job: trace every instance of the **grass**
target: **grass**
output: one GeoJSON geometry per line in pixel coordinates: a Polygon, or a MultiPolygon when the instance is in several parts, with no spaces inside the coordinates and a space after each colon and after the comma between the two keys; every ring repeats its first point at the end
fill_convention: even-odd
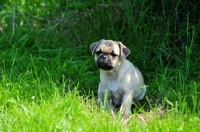
{"type": "MultiPolygon", "coordinates": [[[[66,94],[64,84],[59,87],[50,80],[39,85],[37,81],[32,78],[31,77],[29,81],[26,77],[19,77],[17,83],[7,83],[6,79],[5,81],[1,86],[1,99],[0,97],[1,105],[0,123],[1,125],[0,130],[3,131],[199,131],[199,116],[194,112],[183,113],[179,110],[179,106],[180,101],[175,104],[162,115],[159,112],[157,108],[153,108],[151,113],[146,112],[138,113],[133,114],[131,119],[126,123],[122,121],[122,117],[118,114],[113,117],[107,112],[103,109],[100,109],[97,105],[96,101],[96,97],[86,98],[80,95],[80,91],[78,85],[72,90],[68,89],[66,94]],[[41,90],[39,93],[39,89],[41,90]]],[[[30,76],[29,74],[24,76],[30,76]]]]}
{"type": "Polygon", "coordinates": [[[196,111],[190,111],[184,112],[188,108],[185,100],[181,100],[173,104],[166,99],[166,103],[170,104],[172,108],[166,109],[165,113],[163,110],[159,111],[161,109],[154,107],[152,108],[152,112],[146,112],[142,111],[139,115],[137,111],[132,116],[132,118],[126,123],[122,121],[122,117],[118,113],[113,117],[106,111],[98,107],[95,96],[89,97],[91,98],[80,96],[80,90],[78,85],[71,90],[71,86],[67,88],[67,92],[65,92],[67,84],[64,83],[68,82],[65,79],[62,85],[56,85],[50,78],[43,82],[38,83],[32,76],[32,73],[28,72],[22,76],[20,76],[16,82],[11,82],[4,76],[0,87],[1,91],[0,97],[1,105],[0,110],[1,108],[0,129],[2,131],[71,131],[199,131],[199,117],[196,111]],[[184,110],[180,110],[181,107],[184,110]]]}
{"type": "Polygon", "coordinates": [[[194,4],[192,10],[185,13],[185,6],[180,6],[188,3],[177,2],[172,11],[167,6],[163,8],[162,13],[154,11],[153,5],[138,1],[128,1],[121,3],[99,1],[99,3],[91,3],[81,6],[82,2],[74,3],[69,9],[61,8],[56,8],[62,3],[53,3],[44,0],[48,6],[44,8],[37,0],[32,8],[29,2],[21,4],[19,3],[13,4],[12,1],[4,2],[4,6],[0,6],[0,17],[2,18],[0,32],[0,112],[0,131],[111,131],[181,131],[186,132],[190,131],[195,132],[200,130],[200,105],[199,101],[200,96],[199,65],[200,60],[198,35],[200,31],[199,25],[195,20],[198,4],[194,4]],[[135,104],[135,108],[128,122],[122,121],[122,117],[118,112],[113,116],[103,108],[99,108],[97,100],[97,88],[99,81],[99,71],[94,65],[94,61],[88,46],[93,42],[102,39],[111,39],[120,41],[131,49],[131,53],[127,58],[137,66],[141,70],[145,80],[145,84],[148,86],[146,98],[143,102],[135,104]],[[147,107],[151,110],[146,112],[147,107]]]}

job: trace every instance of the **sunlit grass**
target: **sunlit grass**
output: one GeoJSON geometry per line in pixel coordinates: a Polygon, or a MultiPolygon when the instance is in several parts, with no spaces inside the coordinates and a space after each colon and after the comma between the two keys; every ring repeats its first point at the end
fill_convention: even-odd
{"type": "Polygon", "coordinates": [[[37,88],[32,86],[27,90],[26,85],[35,80],[27,80],[20,77],[17,79],[21,80],[21,83],[10,83],[4,82],[5,86],[1,84],[0,88],[1,94],[0,102],[1,104],[0,108],[1,112],[0,117],[0,130],[3,131],[199,131],[199,123],[200,119],[197,112],[190,112],[186,113],[180,109],[185,106],[178,106],[183,104],[184,102],[179,101],[174,104],[167,99],[166,98],[165,106],[170,105],[169,109],[164,109],[156,107],[152,107],[150,112],[146,112],[144,111],[140,113],[136,111],[130,116],[131,118],[126,122],[122,120],[123,118],[118,114],[111,116],[110,113],[99,107],[97,101],[96,97],[84,97],[80,95],[80,91],[78,85],[72,90],[68,89],[67,92],[63,86],[68,86],[64,84],[60,86],[51,84],[54,83],[49,80],[38,85],[38,89],[46,89],[46,91],[42,90],[42,94],[31,89],[37,88]],[[24,95],[20,93],[25,92],[24,95]]]}

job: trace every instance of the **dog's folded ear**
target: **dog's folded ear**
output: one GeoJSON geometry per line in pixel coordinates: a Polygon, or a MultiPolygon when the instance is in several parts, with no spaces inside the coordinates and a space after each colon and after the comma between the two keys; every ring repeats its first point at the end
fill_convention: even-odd
{"type": "Polygon", "coordinates": [[[118,42],[120,50],[120,58],[123,59],[127,57],[130,53],[130,49],[128,48],[120,42],[118,42]]]}
{"type": "Polygon", "coordinates": [[[92,43],[90,46],[90,51],[91,49],[92,55],[93,55],[99,45],[104,39],[101,39],[100,41],[92,43]]]}

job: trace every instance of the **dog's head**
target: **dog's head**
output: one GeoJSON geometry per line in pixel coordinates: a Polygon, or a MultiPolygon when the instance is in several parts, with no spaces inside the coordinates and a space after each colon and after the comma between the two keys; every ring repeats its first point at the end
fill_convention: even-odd
{"type": "Polygon", "coordinates": [[[130,54],[130,50],[124,45],[120,42],[109,40],[105,40],[103,39],[99,41],[91,44],[90,47],[92,54],[95,54],[95,59],[97,67],[104,70],[111,70],[117,66],[120,62],[121,61],[125,58],[130,54]]]}

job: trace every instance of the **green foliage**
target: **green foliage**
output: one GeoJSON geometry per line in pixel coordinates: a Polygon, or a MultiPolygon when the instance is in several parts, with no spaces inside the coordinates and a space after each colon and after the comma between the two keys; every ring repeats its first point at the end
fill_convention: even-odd
{"type": "Polygon", "coordinates": [[[200,60],[199,43],[200,26],[198,22],[199,14],[199,1],[162,1],[156,0],[152,1],[148,0],[143,1],[137,0],[94,0],[68,0],[54,1],[43,0],[39,1],[35,0],[31,1],[20,0],[16,1],[9,0],[1,2],[0,9],[0,86],[0,131],[7,131],[23,131],[121,131],[190,131],[198,131],[199,127],[200,90],[199,65],[200,60]],[[146,104],[150,105],[152,111],[155,112],[160,104],[166,112],[164,117],[151,119],[148,114],[141,110],[142,104],[137,106],[142,114],[147,115],[148,124],[144,123],[143,116],[138,121],[138,112],[132,115],[131,121],[127,124],[122,124],[120,114],[116,114],[115,120],[106,112],[98,107],[96,100],[96,95],[99,79],[99,74],[88,46],[93,42],[97,41],[103,38],[120,41],[131,49],[131,54],[126,58],[132,62],[141,70],[148,88],[146,100],[146,104]]]}

